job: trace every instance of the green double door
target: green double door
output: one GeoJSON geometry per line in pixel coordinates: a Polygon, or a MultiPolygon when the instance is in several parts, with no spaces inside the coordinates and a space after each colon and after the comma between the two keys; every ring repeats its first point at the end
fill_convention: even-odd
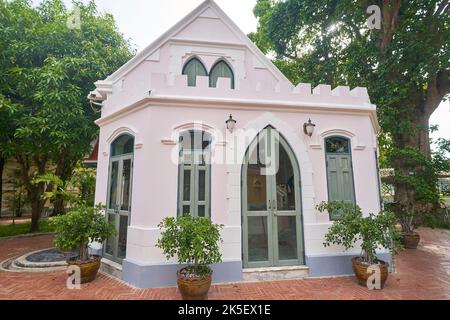
{"type": "Polygon", "coordinates": [[[300,195],[300,179],[298,165],[292,150],[284,139],[272,127],[268,127],[259,133],[256,139],[252,142],[246,155],[242,178],[243,219],[243,259],[245,268],[300,265],[304,264],[303,257],[303,242],[300,195]]]}

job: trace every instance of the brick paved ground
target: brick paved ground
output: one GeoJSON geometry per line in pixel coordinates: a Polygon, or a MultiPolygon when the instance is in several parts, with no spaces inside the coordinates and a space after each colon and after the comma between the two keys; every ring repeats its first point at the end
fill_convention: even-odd
{"type": "MultiPolygon", "coordinates": [[[[378,291],[370,291],[358,285],[353,277],[345,277],[247,283],[216,285],[211,288],[209,299],[450,299],[450,230],[435,230],[424,228],[419,230],[422,240],[417,250],[406,250],[396,257],[396,272],[391,274],[384,290],[378,291]]],[[[65,281],[66,277],[63,271],[47,273],[21,273],[0,271],[0,299],[180,299],[176,288],[154,289],[134,289],[104,274],[100,274],[94,282],[82,286],[82,290],[69,290],[65,288],[65,281]]],[[[6,240],[0,238],[0,261],[26,252],[43,248],[51,247],[52,236],[45,235],[37,237],[6,240]]]]}

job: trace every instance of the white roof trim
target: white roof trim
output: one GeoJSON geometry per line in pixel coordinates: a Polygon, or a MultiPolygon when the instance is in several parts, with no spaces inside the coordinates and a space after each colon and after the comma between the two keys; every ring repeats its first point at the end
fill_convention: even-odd
{"type": "Polygon", "coordinates": [[[240,29],[226,14],[213,0],[206,0],[197,7],[148,46],[140,52],[112,74],[105,79],[105,83],[107,81],[113,83],[117,81],[137,66],[156,50],[158,49],[173,36],[179,32],[199,16],[206,10],[210,8],[214,11],[230,30],[235,35],[244,43],[247,47],[262,63],[267,65],[269,71],[280,81],[286,81],[290,82],[284,75],[257,47],[240,29]]]}

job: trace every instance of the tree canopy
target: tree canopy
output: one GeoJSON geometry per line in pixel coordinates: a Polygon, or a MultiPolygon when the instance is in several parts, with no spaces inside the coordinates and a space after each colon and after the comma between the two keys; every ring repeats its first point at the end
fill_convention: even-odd
{"type": "Polygon", "coordinates": [[[258,0],[253,12],[259,21],[257,31],[249,36],[263,52],[274,55],[274,62],[293,83],[309,82],[315,85],[322,83],[333,85],[364,86],[368,88],[372,102],[377,105],[380,124],[382,129],[378,139],[383,152],[382,165],[395,168],[394,183],[396,200],[407,210],[430,210],[437,205],[438,197],[436,189],[436,171],[443,168],[442,155],[432,157],[429,138],[429,117],[442,101],[447,98],[450,91],[450,10],[449,0],[413,0],[409,1],[391,0],[358,1],[344,0],[258,0]],[[371,5],[377,5],[380,10],[380,29],[370,29],[366,23],[368,17],[367,8],[371,5]]]}
{"type": "Polygon", "coordinates": [[[64,180],[68,179],[76,164],[90,150],[90,144],[97,134],[98,129],[94,122],[99,116],[91,107],[86,97],[97,79],[102,79],[126,62],[133,54],[128,42],[118,30],[111,15],[98,13],[94,1],[84,4],[80,2],[72,2],[79,10],[79,24],[72,27],[68,22],[75,13],[67,9],[61,0],[46,0],[36,7],[26,0],[0,1],[0,157],[15,157],[19,163],[21,180],[28,192],[33,216],[32,231],[36,231],[37,223],[45,201],[41,198],[46,184],[33,181],[38,175],[53,172],[64,180]]]}

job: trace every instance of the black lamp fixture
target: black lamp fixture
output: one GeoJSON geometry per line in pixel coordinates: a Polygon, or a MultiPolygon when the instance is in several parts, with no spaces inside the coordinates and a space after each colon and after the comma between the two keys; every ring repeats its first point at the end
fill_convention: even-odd
{"type": "Polygon", "coordinates": [[[304,133],[310,137],[311,137],[314,131],[315,126],[316,126],[315,124],[311,122],[311,119],[309,119],[308,122],[304,123],[303,125],[303,129],[304,133]]]}
{"type": "Polygon", "coordinates": [[[232,133],[235,127],[237,121],[233,119],[231,114],[230,113],[229,119],[226,121],[227,129],[232,133]]]}

